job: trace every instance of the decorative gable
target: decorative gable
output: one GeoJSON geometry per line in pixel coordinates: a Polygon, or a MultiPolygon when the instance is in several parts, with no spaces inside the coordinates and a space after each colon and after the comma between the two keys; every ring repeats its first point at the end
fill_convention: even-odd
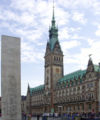
{"type": "Polygon", "coordinates": [[[48,41],[46,48],[46,55],[50,53],[51,52],[50,47],[50,45],[48,41]]]}
{"type": "Polygon", "coordinates": [[[88,62],[87,72],[94,72],[94,67],[91,57],[88,62]]]}
{"type": "Polygon", "coordinates": [[[58,41],[55,43],[54,50],[53,49],[54,53],[62,53],[60,45],[58,41]]]}

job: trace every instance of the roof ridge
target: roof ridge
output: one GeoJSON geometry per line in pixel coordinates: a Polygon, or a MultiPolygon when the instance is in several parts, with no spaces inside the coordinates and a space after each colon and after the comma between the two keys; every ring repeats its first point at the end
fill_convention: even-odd
{"type": "Polygon", "coordinates": [[[67,81],[71,81],[69,80],[74,79],[74,77],[78,78],[78,76],[81,76],[81,78],[86,71],[87,70],[80,70],[82,69],[78,70],[74,72],[68,74],[63,77],[64,78],[59,79],[59,82],[67,81]]]}
{"type": "Polygon", "coordinates": [[[64,76],[70,75],[77,72],[82,71],[86,71],[84,70],[78,69],[80,70],[77,70],[73,72],[67,74],[64,76]]]}
{"type": "Polygon", "coordinates": [[[98,64],[94,64],[94,66],[98,66],[99,68],[99,65],[98,64]]]}
{"type": "Polygon", "coordinates": [[[43,84],[38,86],[37,86],[33,88],[29,88],[31,89],[34,89],[45,85],[43,84]]]}

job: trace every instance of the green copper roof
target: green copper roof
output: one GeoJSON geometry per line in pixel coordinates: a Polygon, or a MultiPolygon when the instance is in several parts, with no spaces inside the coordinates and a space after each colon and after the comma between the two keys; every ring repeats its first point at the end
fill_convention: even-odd
{"type": "Polygon", "coordinates": [[[50,47],[52,51],[54,47],[56,42],[59,41],[55,38],[52,38],[50,41],[50,47]]]}
{"type": "Polygon", "coordinates": [[[66,81],[70,82],[70,80],[74,80],[75,79],[73,78],[78,79],[78,77],[82,78],[82,77],[86,72],[86,70],[79,70],[77,71],[76,71],[72,73],[66,75],[58,81],[60,82],[58,83],[63,82],[68,82],[66,81]]]}
{"type": "MultiPolygon", "coordinates": [[[[67,81],[69,83],[72,79],[72,83],[73,85],[73,80],[76,79],[77,81],[80,76],[80,82],[82,82],[82,78],[83,76],[86,72],[86,70],[80,70],[76,71],[66,75],[57,82],[60,83],[65,83],[65,85],[67,81]]],[[[96,72],[100,72],[100,68],[99,65],[94,65],[94,71],[96,72]]]]}
{"type": "MultiPolygon", "coordinates": [[[[73,80],[76,79],[77,81],[75,82],[78,82],[78,78],[80,77],[80,84],[82,81],[83,74],[84,76],[86,74],[86,70],[80,70],[76,71],[66,75],[60,79],[59,78],[58,84],[62,85],[62,82],[65,87],[67,82],[68,82],[68,87],[70,84],[70,80],[72,83],[71,84],[73,85],[73,80]]],[[[30,88],[30,92],[32,96],[32,93],[37,92],[44,90],[45,86],[46,85],[42,85],[32,88],[30,88]]],[[[99,65],[94,65],[94,71],[96,72],[100,72],[100,68],[99,65]]]]}
{"type": "Polygon", "coordinates": [[[53,8],[53,14],[51,24],[51,26],[49,30],[49,42],[51,50],[53,50],[54,47],[56,42],[58,41],[58,28],[57,28],[55,23],[56,21],[55,20],[54,7],[53,8]]]}
{"type": "Polygon", "coordinates": [[[30,88],[30,92],[32,95],[33,92],[37,92],[43,90],[44,90],[44,85],[42,85],[32,88],[30,88]]]}
{"type": "Polygon", "coordinates": [[[94,65],[94,68],[95,72],[100,72],[100,68],[99,65],[94,65]]]}
{"type": "Polygon", "coordinates": [[[52,22],[52,27],[55,27],[55,17],[54,6],[53,7],[53,11],[52,22]]]}

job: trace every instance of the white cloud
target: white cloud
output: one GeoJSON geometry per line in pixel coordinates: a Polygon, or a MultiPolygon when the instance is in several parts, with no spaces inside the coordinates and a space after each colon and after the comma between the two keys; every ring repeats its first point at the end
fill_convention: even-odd
{"type": "Polygon", "coordinates": [[[93,63],[96,64],[98,64],[100,61],[100,56],[99,58],[100,54],[99,56],[100,52],[100,41],[96,39],[94,39],[88,38],[87,41],[89,46],[87,47],[81,47],[83,48],[79,47],[81,48],[78,47],[79,50],[80,48],[80,52],[78,53],[71,54],[71,53],[68,49],[74,48],[74,46],[78,46],[79,43],[75,42],[72,42],[73,44],[70,43],[68,47],[68,43],[63,44],[62,49],[63,47],[64,52],[64,56],[65,54],[64,59],[64,63],[68,65],[71,64],[69,65],[74,65],[72,64],[76,65],[76,68],[79,69],[86,69],[87,63],[88,63],[89,55],[90,54],[92,54],[93,63]]]}
{"type": "Polygon", "coordinates": [[[80,42],[79,42],[75,40],[71,41],[65,41],[61,43],[62,48],[65,53],[68,49],[70,49],[80,45],[80,42]]]}
{"type": "Polygon", "coordinates": [[[93,46],[95,40],[90,38],[87,40],[89,45],[92,46],[93,46]]]}
{"type": "Polygon", "coordinates": [[[22,42],[21,47],[21,58],[22,62],[33,62],[31,61],[35,62],[34,51],[34,50],[33,46],[32,46],[25,42],[22,42]]]}
{"type": "Polygon", "coordinates": [[[94,25],[94,29],[96,29],[94,35],[95,33],[96,37],[99,37],[100,35],[100,23],[98,21],[94,21],[92,24],[94,25]]]}
{"type": "Polygon", "coordinates": [[[93,9],[93,11],[98,9],[96,8],[99,8],[100,1],[98,0],[58,0],[58,4],[63,6],[64,8],[68,8],[72,10],[77,9],[81,10],[82,9],[90,9],[90,7],[92,11],[93,9]]]}
{"type": "MultiPolygon", "coordinates": [[[[90,12],[91,16],[91,20],[95,20],[95,22],[99,22],[100,7],[100,0],[59,0],[55,1],[55,12],[56,24],[58,24],[59,32],[59,40],[61,43],[62,48],[64,52],[64,63],[67,65],[71,65],[70,69],[72,69],[74,63],[76,69],[77,68],[86,68],[89,53],[94,55],[92,56],[94,63],[96,63],[97,64],[100,60],[99,54],[100,52],[100,42],[95,37],[98,36],[99,38],[100,34],[100,24],[98,23],[97,27],[97,31],[95,33],[96,36],[93,35],[95,34],[89,34],[90,36],[85,31],[85,28],[86,29],[90,30],[90,26],[87,25],[91,24],[91,28],[93,28],[92,24],[91,23],[87,24],[84,29],[83,25],[87,23],[90,19],[88,15],[90,12]],[[86,45],[88,47],[83,47],[86,45]],[[79,25],[77,24],[80,23],[79,25]],[[78,26],[81,25],[80,27],[78,26]]],[[[8,32],[7,33],[13,36],[17,36],[21,37],[22,44],[21,49],[22,47],[22,62],[29,62],[34,64],[42,62],[43,65],[43,59],[45,51],[45,49],[44,49],[48,36],[47,37],[49,25],[51,25],[52,13],[52,1],[50,0],[46,1],[42,0],[28,0],[30,1],[24,0],[7,0],[9,1],[9,5],[5,4],[4,5],[0,4],[0,25],[1,29],[0,30],[0,34],[8,32]]],[[[40,78],[33,82],[31,79],[30,83],[34,83],[31,86],[40,84],[40,78]]]]}
{"type": "Polygon", "coordinates": [[[94,4],[92,4],[93,8],[94,8],[95,12],[96,15],[100,15],[100,1],[99,0],[95,0],[94,4]]]}
{"type": "Polygon", "coordinates": [[[100,24],[96,27],[98,27],[96,33],[95,31],[96,36],[100,36],[100,24]]]}
{"type": "Polygon", "coordinates": [[[74,12],[72,18],[73,20],[82,24],[86,24],[87,20],[85,17],[86,16],[82,13],[76,12],[74,12]]]}
{"type": "Polygon", "coordinates": [[[22,42],[21,47],[22,56],[21,57],[22,62],[32,62],[37,63],[38,61],[42,61],[43,59],[43,53],[41,49],[41,52],[38,52],[36,48],[32,45],[28,43],[24,42],[22,42]]]}
{"type": "Polygon", "coordinates": [[[35,0],[30,0],[29,2],[26,0],[11,0],[11,2],[10,7],[11,7],[18,10],[25,11],[29,11],[30,10],[31,12],[32,8],[34,13],[34,9],[33,9],[35,6],[35,0]]]}
{"type": "Polygon", "coordinates": [[[80,36],[77,34],[73,34],[71,37],[71,39],[75,39],[79,40],[86,39],[85,37],[81,36],[80,36]]]}
{"type": "MultiPolygon", "coordinates": [[[[34,62],[35,61],[38,59],[41,59],[43,55],[42,53],[36,49],[34,49],[34,47],[35,46],[42,46],[43,44],[46,40],[44,42],[44,39],[47,39],[47,35],[43,38],[43,42],[41,41],[43,36],[48,34],[48,27],[51,21],[52,13],[52,3],[50,0],[48,1],[44,1],[40,0],[36,1],[34,0],[30,0],[28,3],[27,0],[11,0],[11,2],[10,7],[8,10],[2,8],[2,9],[0,13],[0,18],[3,22],[0,23],[1,26],[4,27],[8,28],[12,33],[15,33],[16,31],[16,34],[22,37],[25,44],[22,46],[24,58],[24,61],[29,61],[29,59],[34,62]],[[34,43],[34,46],[33,46],[31,46],[31,43],[34,43]],[[10,9],[11,8],[15,10],[13,11],[10,9]],[[10,24],[10,21],[12,21],[12,24],[10,24]],[[18,10],[17,12],[15,11],[18,10]],[[26,42],[27,40],[27,44],[26,42]]],[[[93,8],[93,4],[94,4],[94,8],[95,10],[97,5],[98,7],[99,3],[98,0],[61,0],[63,1],[59,0],[55,3],[55,12],[56,20],[60,29],[59,34],[59,40],[61,40],[63,42],[61,43],[64,51],[67,51],[72,48],[80,45],[82,41],[78,42],[75,40],[80,40],[86,38],[81,37],[77,32],[81,31],[81,27],[77,27],[77,28],[67,26],[70,21],[71,18],[71,16],[74,21],[82,24],[86,24],[87,22],[87,18],[85,18],[84,9],[83,12],[81,12],[76,8],[83,8],[81,9],[88,8],[93,8]],[[67,39],[73,39],[76,41],[70,41],[68,42],[64,41],[67,39]],[[70,13],[70,9],[72,9],[71,11],[70,13]],[[67,7],[68,9],[68,10],[66,9],[67,7]],[[77,13],[76,11],[77,9],[77,13]]],[[[100,32],[99,27],[97,31],[96,30],[96,35],[99,36],[100,36],[100,32]]],[[[74,60],[69,60],[72,61],[74,60]]]]}
{"type": "Polygon", "coordinates": [[[59,26],[63,26],[67,24],[68,24],[70,16],[69,12],[61,8],[59,8],[58,5],[56,9],[55,10],[57,20],[56,18],[57,22],[57,23],[59,26]]]}
{"type": "Polygon", "coordinates": [[[30,51],[33,50],[33,47],[29,45],[27,44],[29,43],[23,42],[22,42],[21,46],[22,50],[26,50],[30,51]]]}
{"type": "Polygon", "coordinates": [[[99,28],[96,32],[96,36],[100,36],[100,30],[99,28]]]}
{"type": "Polygon", "coordinates": [[[61,40],[68,39],[70,36],[69,31],[67,27],[62,28],[64,29],[60,29],[59,34],[59,39],[61,40]]]}
{"type": "Polygon", "coordinates": [[[80,31],[81,29],[81,27],[65,27],[67,26],[64,27],[60,29],[59,30],[59,38],[62,42],[62,40],[71,39],[76,39],[74,40],[79,39],[83,39],[83,37],[80,37],[78,34],[74,34],[80,31]]]}
{"type": "Polygon", "coordinates": [[[71,32],[79,32],[81,29],[81,27],[74,28],[72,27],[70,28],[71,32]]]}
{"type": "Polygon", "coordinates": [[[95,40],[91,39],[88,39],[88,42],[90,46],[86,48],[82,48],[80,53],[75,55],[74,56],[75,59],[77,59],[77,63],[80,64],[78,65],[82,67],[80,68],[84,68],[87,64],[88,56],[90,54],[92,54],[92,56],[94,64],[98,64],[100,61],[100,56],[99,58],[100,50],[100,41],[95,40]]]}

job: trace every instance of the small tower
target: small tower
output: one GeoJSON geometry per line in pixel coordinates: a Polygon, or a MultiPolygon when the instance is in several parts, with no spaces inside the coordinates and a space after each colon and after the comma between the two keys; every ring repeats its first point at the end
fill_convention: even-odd
{"type": "Polygon", "coordinates": [[[28,85],[27,94],[26,101],[27,113],[30,114],[31,114],[31,93],[29,83],[28,85]]]}
{"type": "Polygon", "coordinates": [[[62,77],[63,77],[63,53],[61,49],[61,47],[59,43],[58,36],[58,29],[56,25],[55,17],[54,12],[54,6],[53,8],[53,14],[51,23],[51,27],[49,29],[49,41],[47,43],[45,57],[44,56],[45,60],[45,89],[47,90],[53,88],[54,88],[54,87],[59,79],[62,77]]]}
{"type": "Polygon", "coordinates": [[[93,72],[94,70],[94,66],[92,60],[91,55],[90,53],[89,58],[87,69],[87,72],[93,72]]]}

